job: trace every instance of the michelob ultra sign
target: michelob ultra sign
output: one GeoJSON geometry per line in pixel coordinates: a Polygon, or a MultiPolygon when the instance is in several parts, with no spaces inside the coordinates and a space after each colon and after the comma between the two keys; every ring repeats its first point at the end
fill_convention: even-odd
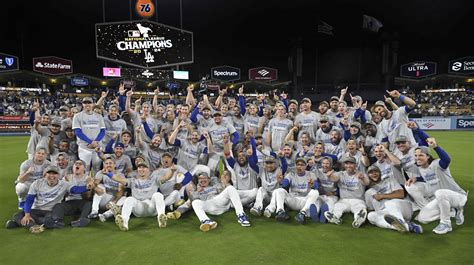
{"type": "Polygon", "coordinates": [[[429,62],[419,61],[418,62],[414,62],[406,64],[401,65],[400,70],[400,77],[417,78],[423,78],[429,76],[435,75],[437,72],[437,63],[433,62],[429,62]]]}
{"type": "Polygon", "coordinates": [[[102,23],[96,24],[96,54],[97,58],[141,68],[156,68],[193,63],[193,33],[151,21],[130,21],[124,22],[102,23]]]}

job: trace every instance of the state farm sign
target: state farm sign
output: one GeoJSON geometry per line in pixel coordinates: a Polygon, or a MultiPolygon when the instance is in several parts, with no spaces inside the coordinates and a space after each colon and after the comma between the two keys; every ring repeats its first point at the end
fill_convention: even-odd
{"type": "Polygon", "coordinates": [[[249,69],[249,80],[260,81],[273,81],[278,79],[278,70],[273,68],[265,67],[259,67],[255,68],[249,69]]]}
{"type": "Polygon", "coordinates": [[[46,57],[39,57],[33,58],[33,71],[51,75],[58,75],[69,74],[73,72],[73,67],[72,62],[73,61],[53,56],[46,57]]]}

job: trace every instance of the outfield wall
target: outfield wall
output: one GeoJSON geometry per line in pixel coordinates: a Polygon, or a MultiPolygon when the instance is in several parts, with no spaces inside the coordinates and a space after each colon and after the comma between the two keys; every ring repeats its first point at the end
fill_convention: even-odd
{"type": "Polygon", "coordinates": [[[410,118],[410,120],[416,121],[419,127],[424,130],[474,130],[474,116],[453,116],[449,117],[437,116],[428,116],[430,117],[416,118],[410,118]]]}

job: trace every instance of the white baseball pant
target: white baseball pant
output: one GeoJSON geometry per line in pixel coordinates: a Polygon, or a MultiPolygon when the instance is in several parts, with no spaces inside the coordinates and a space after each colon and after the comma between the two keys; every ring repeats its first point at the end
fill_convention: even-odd
{"type": "Polygon", "coordinates": [[[280,188],[275,190],[273,194],[275,196],[276,208],[277,212],[284,209],[285,203],[291,210],[304,211],[309,215],[309,208],[311,204],[315,204],[319,196],[319,192],[316,190],[310,190],[305,197],[295,196],[288,193],[284,188],[280,188]]]}
{"type": "Polygon", "coordinates": [[[321,209],[322,204],[325,203],[328,205],[328,211],[331,212],[333,211],[335,203],[337,202],[339,198],[338,197],[333,195],[331,196],[323,195],[319,195],[317,202],[316,200],[316,204],[318,211],[321,209]]]}
{"type": "MultiPolygon", "coordinates": [[[[104,193],[100,195],[96,192],[93,197],[92,206],[92,211],[99,211],[99,209],[105,209],[106,205],[114,198],[114,196],[105,192],[106,188],[103,184],[96,186],[104,191],[104,193]]],[[[121,206],[122,206],[126,198],[127,197],[123,196],[116,202],[116,205],[121,206]]]]}
{"type": "Polygon", "coordinates": [[[94,171],[98,171],[102,162],[100,158],[97,154],[95,150],[89,149],[85,147],[79,145],[78,148],[78,157],[86,163],[86,169],[89,170],[91,169],[91,161],[92,163],[92,167],[94,171]]]}
{"type": "Polygon", "coordinates": [[[255,201],[257,194],[258,189],[256,188],[249,190],[237,190],[241,201],[242,205],[247,205],[255,201]]]}
{"type": "MultiPolygon", "coordinates": [[[[268,191],[262,187],[258,188],[256,196],[254,206],[252,207],[259,209],[263,209],[263,203],[265,202],[269,202],[270,200],[270,204],[273,205],[275,204],[274,201],[272,194],[273,194],[273,191],[268,191]]],[[[273,210],[274,212],[274,208],[277,206],[273,206],[273,210]]]]}
{"type": "Polygon", "coordinates": [[[421,209],[419,214],[416,219],[420,222],[425,224],[439,219],[441,223],[447,224],[451,224],[450,218],[450,214],[451,208],[456,208],[456,209],[464,207],[467,200],[467,196],[463,194],[451,190],[445,189],[440,189],[435,192],[435,199],[430,202],[424,207],[421,209]]]}
{"type": "Polygon", "coordinates": [[[341,218],[342,214],[348,212],[352,212],[354,215],[354,219],[356,219],[358,214],[361,210],[366,209],[366,205],[364,201],[360,199],[340,199],[339,201],[335,203],[334,208],[333,214],[338,218],[341,218]]]}
{"type": "Polygon", "coordinates": [[[406,229],[409,230],[408,226],[407,221],[410,221],[413,214],[412,206],[410,201],[401,199],[392,199],[390,200],[385,200],[384,206],[383,210],[379,210],[371,212],[368,214],[367,218],[371,224],[375,225],[382,228],[397,230],[391,225],[386,222],[384,218],[385,215],[388,214],[392,215],[399,219],[404,220],[406,229]]]}
{"type": "Polygon", "coordinates": [[[433,195],[432,193],[427,186],[428,184],[424,182],[415,182],[409,186],[405,185],[405,188],[417,207],[415,210],[420,209],[424,207],[430,202],[429,198],[433,195]]]}
{"type": "Polygon", "coordinates": [[[137,217],[158,216],[165,213],[165,205],[164,198],[162,194],[157,192],[152,195],[152,198],[141,201],[133,197],[127,197],[124,202],[121,213],[125,226],[129,227],[128,226],[128,222],[132,213],[137,217]]]}
{"type": "Polygon", "coordinates": [[[228,186],[219,194],[215,197],[209,200],[204,201],[200,200],[196,200],[192,201],[192,207],[198,218],[202,222],[206,220],[210,219],[206,213],[213,215],[219,215],[229,210],[232,205],[235,209],[236,214],[239,215],[244,213],[243,207],[238,193],[236,189],[232,186],[228,186]]]}

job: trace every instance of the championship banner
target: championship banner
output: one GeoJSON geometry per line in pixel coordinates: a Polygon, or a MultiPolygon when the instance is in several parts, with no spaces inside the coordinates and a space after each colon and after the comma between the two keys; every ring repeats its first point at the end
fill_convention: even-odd
{"type": "Polygon", "coordinates": [[[69,74],[73,72],[73,68],[72,61],[66,59],[53,56],[48,56],[44,57],[39,57],[33,58],[33,71],[50,75],[58,75],[69,74]]]}
{"type": "Polygon", "coordinates": [[[0,72],[4,72],[15,71],[19,70],[19,66],[18,57],[12,55],[1,53],[0,54],[0,72]]]}
{"type": "Polygon", "coordinates": [[[211,78],[217,80],[227,82],[239,80],[241,77],[240,69],[235,67],[224,65],[226,66],[221,66],[212,68],[211,71],[211,78]]]}
{"type": "Polygon", "coordinates": [[[470,56],[472,57],[465,57],[449,61],[449,65],[448,72],[452,74],[469,75],[470,75],[474,74],[474,57],[470,56]]]}
{"type": "Polygon", "coordinates": [[[419,128],[423,130],[447,130],[451,129],[451,119],[449,118],[431,118],[428,117],[424,118],[415,118],[411,120],[415,121],[418,124],[419,128]]]}
{"type": "Polygon", "coordinates": [[[101,23],[95,25],[96,35],[96,54],[97,58],[141,68],[156,68],[193,63],[194,58],[193,49],[193,33],[189,31],[179,29],[162,24],[149,21],[129,21],[125,22],[101,23]]]}
{"type": "Polygon", "coordinates": [[[249,69],[249,80],[260,81],[274,81],[278,79],[278,70],[273,68],[265,67],[259,67],[255,68],[249,69]]]}
{"type": "Polygon", "coordinates": [[[419,61],[401,65],[400,70],[400,77],[415,78],[423,78],[434,75],[437,73],[437,63],[433,62],[427,62],[419,61]]]}
{"type": "Polygon", "coordinates": [[[123,77],[140,79],[153,80],[167,80],[171,79],[173,75],[173,71],[169,70],[144,69],[132,68],[121,68],[122,74],[123,77]]]}

